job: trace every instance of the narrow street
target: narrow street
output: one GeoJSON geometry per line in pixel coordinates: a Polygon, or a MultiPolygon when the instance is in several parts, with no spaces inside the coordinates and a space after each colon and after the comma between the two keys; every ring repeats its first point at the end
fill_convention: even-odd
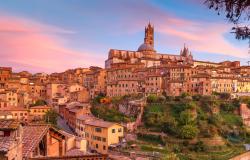
{"type": "Polygon", "coordinates": [[[58,115],[57,121],[57,125],[63,130],[71,134],[74,134],[67,124],[66,123],[64,119],[63,119],[59,116],[58,115]]]}

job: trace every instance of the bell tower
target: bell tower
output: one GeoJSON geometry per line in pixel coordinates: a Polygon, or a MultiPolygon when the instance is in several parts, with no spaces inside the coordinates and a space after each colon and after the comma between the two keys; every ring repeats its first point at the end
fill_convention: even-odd
{"type": "Polygon", "coordinates": [[[147,27],[145,27],[145,34],[144,43],[146,44],[150,44],[154,49],[154,28],[150,23],[150,21],[147,27]]]}

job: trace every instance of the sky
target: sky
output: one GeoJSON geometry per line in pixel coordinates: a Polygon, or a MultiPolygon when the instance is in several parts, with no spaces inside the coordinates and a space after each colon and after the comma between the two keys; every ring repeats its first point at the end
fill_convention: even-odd
{"type": "Polygon", "coordinates": [[[149,22],[154,25],[155,31],[155,48],[158,53],[175,54],[179,54],[185,43],[193,55],[195,60],[213,61],[218,62],[226,60],[239,60],[244,66],[249,59],[248,48],[248,41],[237,41],[230,31],[232,26],[223,15],[218,16],[216,12],[208,9],[202,0],[69,0],[5,0],[0,2],[0,66],[11,66],[15,72],[26,70],[33,73],[40,72],[61,72],[67,69],[81,67],[97,66],[104,67],[104,62],[107,58],[110,49],[132,50],[136,51],[143,42],[144,36],[144,28],[149,22]]]}

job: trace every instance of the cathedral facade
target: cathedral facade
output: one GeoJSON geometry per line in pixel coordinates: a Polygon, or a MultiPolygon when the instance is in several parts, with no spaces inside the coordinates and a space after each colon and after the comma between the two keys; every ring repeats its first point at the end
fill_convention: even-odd
{"type": "Polygon", "coordinates": [[[154,27],[149,23],[145,29],[145,34],[144,43],[139,46],[137,51],[121,50],[115,49],[111,49],[109,52],[108,58],[105,62],[105,69],[112,68],[113,65],[121,63],[132,64],[140,63],[144,64],[145,67],[158,66],[162,64],[170,63],[173,62],[177,62],[181,64],[193,64],[193,57],[191,53],[185,46],[183,50],[182,49],[179,55],[175,55],[159,53],[154,49],[154,27]]]}

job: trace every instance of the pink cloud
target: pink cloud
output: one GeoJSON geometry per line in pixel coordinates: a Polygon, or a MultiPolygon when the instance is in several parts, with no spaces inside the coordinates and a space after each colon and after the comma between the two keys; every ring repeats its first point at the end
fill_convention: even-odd
{"type": "Polygon", "coordinates": [[[233,45],[224,37],[225,34],[230,32],[231,26],[226,24],[215,23],[199,22],[194,22],[192,25],[183,27],[179,26],[165,26],[161,25],[159,28],[158,32],[160,32],[165,37],[163,42],[160,43],[165,44],[170,44],[174,46],[182,45],[184,43],[188,44],[190,47],[190,49],[196,52],[204,52],[220,54],[233,56],[241,58],[245,58],[248,56],[247,51],[247,44],[245,48],[233,45]]]}
{"type": "MultiPolygon", "coordinates": [[[[110,27],[113,30],[117,32],[113,34],[121,33],[124,34],[133,34],[142,31],[142,26],[145,26],[150,19],[151,23],[155,26],[155,32],[158,32],[161,39],[161,41],[155,39],[156,43],[160,43],[162,46],[166,46],[166,50],[169,48],[179,48],[183,47],[184,42],[189,46],[192,51],[199,52],[206,52],[215,54],[228,55],[236,57],[243,58],[248,57],[248,46],[246,42],[245,47],[237,46],[232,42],[231,42],[223,36],[230,32],[232,25],[228,24],[224,21],[220,22],[216,21],[212,22],[209,22],[201,20],[192,20],[186,19],[179,17],[156,6],[149,3],[134,2],[132,8],[129,2],[125,1],[123,5],[115,4],[114,11],[115,13],[120,14],[120,21],[110,27]],[[123,30],[118,30],[120,28],[123,30]]],[[[202,2],[205,2],[202,0],[191,0],[191,2],[198,5],[205,6],[202,2]]]]}
{"type": "Polygon", "coordinates": [[[91,65],[103,65],[103,60],[97,57],[90,53],[86,52],[77,51],[73,49],[65,47],[66,46],[65,41],[59,34],[70,34],[74,33],[74,32],[60,28],[49,25],[42,24],[29,20],[15,17],[7,16],[0,16],[0,47],[1,51],[0,56],[0,65],[11,65],[14,69],[19,70],[25,69],[29,71],[38,72],[44,71],[49,72],[64,71],[65,69],[79,67],[87,67],[91,65]]]}

